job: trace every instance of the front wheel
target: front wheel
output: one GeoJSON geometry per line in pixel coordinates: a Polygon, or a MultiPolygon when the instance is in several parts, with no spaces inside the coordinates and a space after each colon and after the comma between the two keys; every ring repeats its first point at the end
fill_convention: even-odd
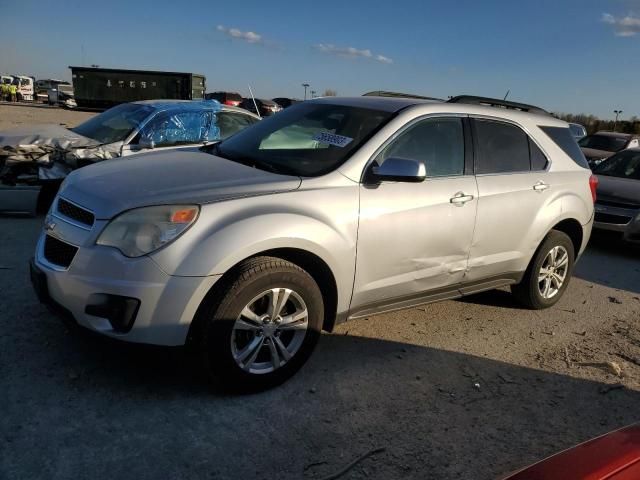
{"type": "Polygon", "coordinates": [[[199,342],[205,367],[215,382],[224,388],[239,391],[259,391],[279,385],[297,372],[310,356],[318,341],[324,316],[322,295],[314,279],[305,271],[293,263],[274,257],[256,257],[241,264],[227,281],[208,299],[199,319],[202,325],[199,342]]]}
{"type": "Polygon", "coordinates": [[[517,299],[527,307],[533,309],[542,309],[550,307],[559,301],[566,290],[572,273],[575,256],[573,242],[565,233],[554,230],[549,233],[536,252],[521,282],[511,287],[511,291],[517,299]]]}

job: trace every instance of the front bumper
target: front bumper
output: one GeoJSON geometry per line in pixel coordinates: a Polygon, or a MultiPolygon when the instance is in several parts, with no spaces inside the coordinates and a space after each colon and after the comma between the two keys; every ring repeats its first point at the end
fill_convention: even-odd
{"type": "Polygon", "coordinates": [[[595,209],[595,215],[594,228],[622,233],[625,240],[632,242],[640,242],[640,210],[596,204],[595,209]]]}
{"type": "MultiPolygon", "coordinates": [[[[62,268],[47,261],[44,255],[44,240],[47,233],[42,232],[32,264],[32,282],[41,301],[63,309],[79,324],[99,333],[126,341],[159,345],[176,346],[185,344],[190,325],[202,300],[220,276],[192,277],[171,276],[163,272],[151,258],[145,256],[133,259],[125,257],[113,248],[97,246],[90,241],[83,245],[76,243],[78,250],[68,268],[62,268]],[[87,306],[97,304],[106,295],[110,295],[136,299],[140,301],[133,324],[126,333],[114,329],[109,319],[98,316],[96,309],[88,308],[93,314],[87,314],[87,306]]],[[[74,227],[65,225],[67,229],[74,227]]]]}

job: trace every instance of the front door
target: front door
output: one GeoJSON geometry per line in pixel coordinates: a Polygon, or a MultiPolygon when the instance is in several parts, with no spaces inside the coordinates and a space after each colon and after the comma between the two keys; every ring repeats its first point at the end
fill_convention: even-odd
{"type": "Polygon", "coordinates": [[[397,157],[418,160],[425,164],[427,179],[419,183],[381,182],[376,185],[362,184],[360,188],[360,212],[355,281],[352,302],[352,311],[370,304],[389,303],[460,283],[466,270],[469,251],[473,235],[477,201],[476,181],[465,166],[465,138],[466,119],[459,117],[429,117],[414,122],[387,144],[377,156],[375,162],[380,165],[388,158],[397,157]]]}

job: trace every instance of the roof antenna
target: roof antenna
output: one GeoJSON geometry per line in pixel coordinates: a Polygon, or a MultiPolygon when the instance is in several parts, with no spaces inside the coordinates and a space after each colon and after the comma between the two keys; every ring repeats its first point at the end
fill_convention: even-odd
{"type": "Polygon", "coordinates": [[[249,91],[255,108],[256,110],[257,115],[261,118],[261,116],[254,96],[250,85],[248,84],[249,91]]]}
{"type": "Polygon", "coordinates": [[[506,100],[510,92],[510,89],[508,89],[503,99],[504,100],[506,100]]]}

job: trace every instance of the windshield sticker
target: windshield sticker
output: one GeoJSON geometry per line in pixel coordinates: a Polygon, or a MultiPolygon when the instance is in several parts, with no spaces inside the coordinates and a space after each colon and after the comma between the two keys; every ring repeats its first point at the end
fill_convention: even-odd
{"type": "Polygon", "coordinates": [[[320,143],[325,144],[331,145],[339,147],[344,147],[350,143],[354,139],[352,138],[331,133],[327,132],[318,132],[312,139],[320,143]]]}

